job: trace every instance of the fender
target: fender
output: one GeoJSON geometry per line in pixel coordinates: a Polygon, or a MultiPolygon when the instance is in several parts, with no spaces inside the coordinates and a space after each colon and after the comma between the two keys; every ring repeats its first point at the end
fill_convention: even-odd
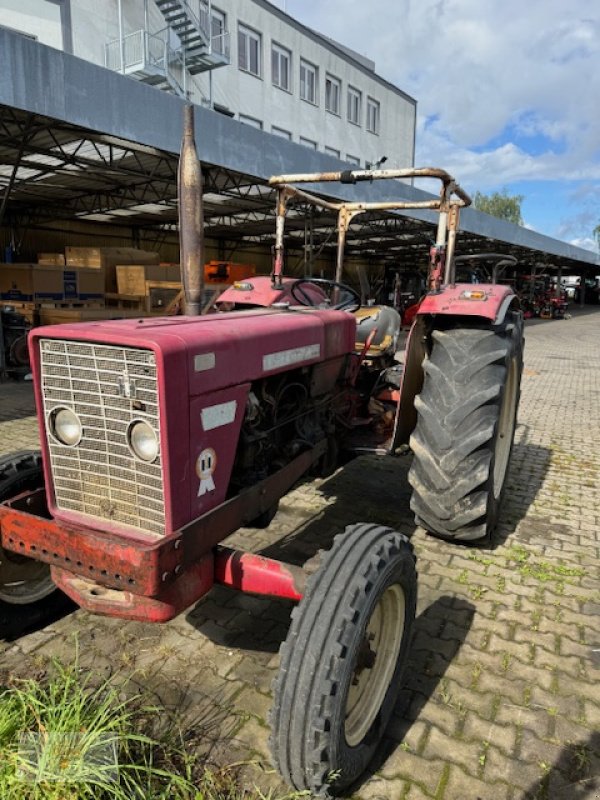
{"type": "Polygon", "coordinates": [[[455,284],[444,287],[440,292],[426,295],[421,302],[415,315],[406,345],[404,368],[396,417],[390,452],[394,453],[398,448],[407,443],[416,424],[417,417],[414,402],[422,387],[424,377],[423,362],[428,352],[428,337],[435,324],[434,316],[455,317],[478,317],[496,326],[503,322],[509,309],[520,308],[519,300],[510,286],[497,284],[455,284]]]}
{"type": "Polygon", "coordinates": [[[518,306],[518,299],[511,287],[503,284],[470,284],[454,284],[443,287],[440,292],[428,294],[424,298],[417,312],[418,316],[431,315],[438,315],[462,317],[480,317],[488,320],[497,325],[502,322],[508,309],[514,304],[518,306]]]}

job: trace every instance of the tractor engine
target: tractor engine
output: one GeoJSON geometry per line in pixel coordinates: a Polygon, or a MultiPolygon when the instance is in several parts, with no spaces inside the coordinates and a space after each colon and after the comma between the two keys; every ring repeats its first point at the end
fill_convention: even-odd
{"type": "Polygon", "coordinates": [[[332,407],[334,396],[341,391],[340,386],[316,386],[314,369],[296,370],[256,382],[249,391],[246,403],[246,412],[242,425],[231,481],[231,493],[262,480],[288,463],[302,451],[313,446],[333,432],[335,427],[332,407]]]}

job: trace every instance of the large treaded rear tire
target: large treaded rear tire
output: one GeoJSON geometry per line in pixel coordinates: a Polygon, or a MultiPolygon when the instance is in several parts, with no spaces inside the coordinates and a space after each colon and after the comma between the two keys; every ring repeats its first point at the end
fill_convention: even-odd
{"type": "Polygon", "coordinates": [[[497,523],[514,436],[522,370],[522,322],[520,312],[509,312],[506,323],[494,328],[465,327],[433,331],[431,353],[424,363],[425,378],[422,391],[415,401],[417,424],[409,442],[414,455],[408,481],[413,489],[411,505],[417,523],[432,534],[448,540],[464,542],[489,542],[497,523]]]}
{"type": "MultiPolygon", "coordinates": [[[[35,627],[73,607],[72,602],[54,586],[50,578],[50,570],[47,566],[15,554],[6,552],[0,547],[0,639],[11,639],[35,627]],[[3,564],[11,569],[11,579],[6,582],[6,569],[3,570],[3,564]],[[22,581],[13,579],[22,573],[22,581]]],[[[0,502],[6,501],[26,490],[34,490],[44,486],[40,452],[34,451],[21,451],[0,458],[0,502]]]]}
{"type": "Polygon", "coordinates": [[[275,763],[284,778],[297,789],[323,795],[337,793],[352,784],[363,772],[372,758],[388,724],[401,684],[401,676],[409,646],[416,605],[416,579],[415,560],[408,538],[391,529],[367,524],[346,527],[345,533],[337,537],[318,571],[309,579],[305,596],[292,613],[292,623],[281,649],[281,664],[274,686],[274,702],[271,717],[272,733],[270,743],[275,763]]]}

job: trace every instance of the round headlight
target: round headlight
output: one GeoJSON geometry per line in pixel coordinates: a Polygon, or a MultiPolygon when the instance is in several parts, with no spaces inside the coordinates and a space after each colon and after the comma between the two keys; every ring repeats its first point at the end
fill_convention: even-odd
{"type": "Polygon", "coordinates": [[[156,433],[148,423],[144,421],[139,420],[132,423],[129,429],[128,436],[130,448],[137,457],[146,462],[151,462],[155,460],[158,454],[159,445],[156,433]]]}
{"type": "Polygon", "coordinates": [[[65,408],[53,410],[51,418],[51,430],[56,439],[67,446],[77,446],[81,440],[82,434],[82,427],[80,419],[72,410],[65,408]]]}

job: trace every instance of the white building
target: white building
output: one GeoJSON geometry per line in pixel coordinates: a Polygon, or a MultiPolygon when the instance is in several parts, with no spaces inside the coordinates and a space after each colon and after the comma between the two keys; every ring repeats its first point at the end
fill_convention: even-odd
{"type": "Polygon", "coordinates": [[[414,165],[416,101],[375,73],[375,63],[301,24],[266,0],[158,0],[1,0],[0,24],[36,38],[41,42],[184,96],[257,128],[363,167],[377,164],[385,157],[387,167],[406,167],[414,165]]]}

